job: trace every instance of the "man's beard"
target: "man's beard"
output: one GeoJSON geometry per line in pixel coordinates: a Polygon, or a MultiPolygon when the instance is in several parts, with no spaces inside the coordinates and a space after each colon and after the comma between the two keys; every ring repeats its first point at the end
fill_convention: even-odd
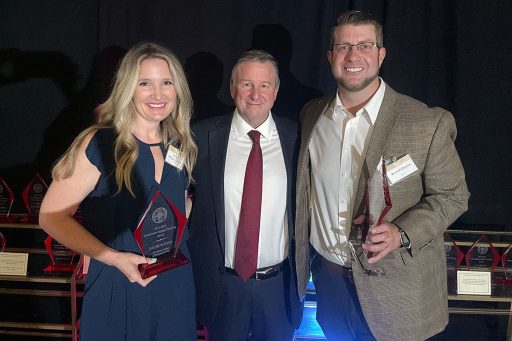
{"type": "Polygon", "coordinates": [[[374,80],[378,78],[378,73],[375,74],[375,75],[367,77],[368,78],[363,79],[360,83],[356,84],[350,84],[346,83],[344,79],[340,78],[337,79],[338,85],[343,89],[349,92],[357,92],[362,90],[369,86],[374,80]]]}

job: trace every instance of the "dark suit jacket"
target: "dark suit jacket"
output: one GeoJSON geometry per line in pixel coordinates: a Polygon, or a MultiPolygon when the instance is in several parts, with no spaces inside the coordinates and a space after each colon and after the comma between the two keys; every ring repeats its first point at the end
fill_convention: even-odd
{"type": "MultiPolygon", "coordinates": [[[[381,157],[387,158],[409,154],[419,170],[390,187],[392,206],[384,220],[397,224],[405,230],[412,244],[411,250],[394,250],[378,263],[387,274],[381,278],[364,275],[358,262],[352,261],[353,272],[359,300],[366,319],[373,334],[378,340],[424,340],[444,329],[448,321],[446,269],[443,234],[447,227],[466,210],[469,194],[465,181],[464,171],[455,147],[456,128],[453,116],[442,108],[430,108],[415,99],[399,94],[386,84],[385,93],[368,147],[365,159],[365,166],[372,175],[381,157]]],[[[297,187],[296,253],[299,294],[303,296],[309,275],[309,220],[310,162],[308,148],[313,129],[318,119],[328,108],[335,96],[329,96],[309,102],[303,109],[301,120],[302,126],[302,138],[298,164],[297,187]]],[[[363,200],[366,175],[362,171],[355,198],[355,216],[363,200]]]]}
{"type": "MultiPolygon", "coordinates": [[[[198,149],[198,158],[193,173],[195,181],[193,206],[189,222],[190,235],[189,243],[196,287],[197,301],[197,312],[199,322],[207,326],[212,319],[219,305],[223,303],[222,292],[222,283],[225,270],[225,251],[224,174],[225,162],[229,135],[233,114],[216,117],[199,122],[192,127],[198,149]]],[[[281,143],[287,175],[287,211],[291,274],[288,274],[290,287],[285,297],[289,297],[290,319],[297,327],[300,322],[302,311],[296,288],[296,281],[293,238],[294,232],[296,155],[298,150],[298,127],[296,123],[290,120],[273,115],[281,143]]]]}

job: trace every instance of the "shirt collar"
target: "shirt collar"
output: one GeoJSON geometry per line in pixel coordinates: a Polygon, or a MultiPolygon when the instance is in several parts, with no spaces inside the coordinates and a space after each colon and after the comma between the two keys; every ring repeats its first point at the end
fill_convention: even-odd
{"type": "Polygon", "coordinates": [[[235,135],[237,139],[241,138],[241,137],[249,139],[248,132],[252,130],[256,130],[260,133],[262,138],[268,141],[270,141],[272,137],[272,132],[276,129],[275,122],[272,117],[272,113],[270,111],[267,118],[259,127],[255,128],[251,127],[240,115],[237,109],[235,109],[231,127],[231,130],[234,131],[235,135]]]}
{"type": "MultiPolygon", "coordinates": [[[[365,112],[367,113],[370,119],[372,124],[374,124],[377,118],[380,107],[382,103],[386,87],[385,83],[382,78],[379,77],[380,83],[379,88],[365,106],[358,111],[355,116],[361,115],[365,112]]],[[[336,120],[336,118],[342,111],[345,115],[348,112],[343,105],[339,97],[338,91],[336,94],[335,99],[332,103],[329,109],[324,113],[328,118],[332,120],[336,120]]]]}

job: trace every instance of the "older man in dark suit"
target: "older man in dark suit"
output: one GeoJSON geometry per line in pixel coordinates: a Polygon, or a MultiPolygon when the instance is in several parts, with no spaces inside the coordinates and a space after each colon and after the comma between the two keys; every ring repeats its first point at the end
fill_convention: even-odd
{"type": "Polygon", "coordinates": [[[291,340],[295,329],[300,323],[303,308],[298,298],[294,265],[292,237],[294,233],[294,195],[298,125],[290,120],[273,116],[270,110],[277,96],[279,85],[277,63],[271,55],[263,51],[254,50],[244,53],[233,68],[230,88],[236,107],[235,113],[210,119],[198,123],[193,128],[199,152],[193,175],[195,182],[194,202],[190,219],[190,237],[189,242],[196,286],[198,320],[208,328],[209,340],[291,340]]]}
{"type": "MultiPolygon", "coordinates": [[[[337,94],[309,102],[302,111],[302,138],[298,164],[297,189],[296,253],[299,295],[303,296],[309,275],[310,244],[314,250],[315,256],[311,265],[318,303],[317,319],[329,340],[424,340],[443,330],[448,322],[446,271],[443,234],[447,227],[466,210],[469,195],[464,178],[464,171],[454,145],[456,130],[453,115],[440,108],[430,108],[418,101],[397,93],[377,75],[387,52],[383,46],[382,27],[370,14],[350,10],[340,16],[331,33],[331,45],[327,55],[338,89],[337,94]],[[391,208],[382,222],[371,229],[363,246],[368,258],[356,253],[349,243],[354,223],[360,223],[365,210],[365,184],[381,176],[382,162],[397,172],[388,172],[391,208]]],[[[381,193],[385,185],[380,181],[381,193]]]]}

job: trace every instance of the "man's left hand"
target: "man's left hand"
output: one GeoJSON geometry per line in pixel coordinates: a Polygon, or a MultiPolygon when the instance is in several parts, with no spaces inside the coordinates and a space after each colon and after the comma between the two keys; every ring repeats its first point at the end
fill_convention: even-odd
{"type": "Polygon", "coordinates": [[[385,223],[371,228],[366,241],[361,247],[372,255],[367,259],[370,264],[378,262],[388,254],[401,246],[400,238],[400,234],[397,226],[391,223],[385,223]]]}

